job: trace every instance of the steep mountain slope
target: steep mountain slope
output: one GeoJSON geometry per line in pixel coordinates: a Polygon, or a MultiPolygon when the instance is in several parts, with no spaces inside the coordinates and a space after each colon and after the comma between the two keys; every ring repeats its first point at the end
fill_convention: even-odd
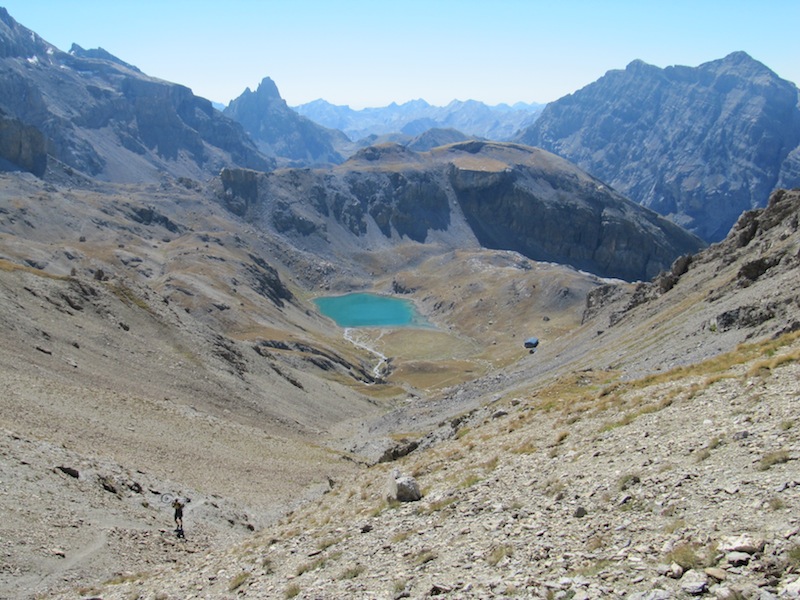
{"type": "Polygon", "coordinates": [[[222,547],[273,521],[296,505],[330,489],[330,482],[351,479],[367,459],[345,451],[356,427],[413,397],[481,376],[518,357],[517,343],[509,344],[523,322],[541,322],[541,314],[552,315],[539,333],[547,341],[578,324],[584,295],[601,281],[558,265],[534,265],[519,255],[474,248],[460,252],[396,240],[381,252],[362,252],[351,240],[349,258],[310,253],[243,220],[213,200],[208,191],[186,180],[145,186],[103,184],[77,179],[65,187],[23,173],[0,175],[0,381],[6,391],[0,399],[0,513],[4,516],[0,534],[10,550],[0,574],[0,596],[23,598],[112,576],[122,567],[148,571],[175,554],[222,547]],[[427,281],[435,286],[417,300],[435,327],[419,330],[346,333],[318,314],[307,298],[325,285],[337,289],[411,290],[427,281]],[[176,495],[192,497],[186,517],[203,522],[178,549],[170,532],[169,498],[176,495]],[[375,348],[388,358],[386,367],[376,376],[375,348]],[[492,312],[492,331],[486,332],[486,312],[478,306],[505,307],[492,312]],[[488,340],[504,343],[498,353],[488,340]]]}
{"type": "Polygon", "coordinates": [[[800,439],[795,417],[800,365],[800,191],[775,193],[766,209],[746,214],[725,241],[675,265],[671,287],[661,277],[650,284],[620,284],[591,293],[584,325],[509,368],[400,408],[394,426],[421,445],[394,463],[373,466],[241,544],[199,555],[180,554],[176,579],[174,563],[89,588],[103,598],[126,598],[134,595],[182,596],[188,590],[200,597],[388,598],[433,596],[547,598],[796,598],[800,592],[798,494],[800,439]],[[395,469],[415,478],[424,495],[418,502],[399,502],[389,497],[395,469]],[[771,315],[745,308],[762,297],[771,315]]]}
{"type": "Polygon", "coordinates": [[[237,123],[222,116],[207,100],[194,96],[188,88],[152,78],[103,51],[87,51],[75,46],[72,55],[62,52],[16,22],[5,9],[0,9],[0,128],[4,133],[0,157],[7,165],[42,175],[49,164],[54,169],[76,170],[97,178],[116,181],[158,181],[164,174],[203,179],[225,167],[235,165],[259,169],[270,168],[271,162],[261,155],[237,123]]]}
{"type": "Polygon", "coordinates": [[[431,128],[458,130],[467,135],[498,141],[509,141],[517,132],[533,123],[541,112],[543,105],[518,103],[513,106],[504,105],[490,106],[474,100],[460,101],[454,100],[444,107],[433,106],[422,100],[414,100],[399,105],[394,103],[388,106],[355,110],[347,106],[337,106],[320,99],[294,108],[300,114],[326,127],[343,131],[351,140],[356,141],[372,136],[380,136],[392,133],[401,133],[412,136],[416,136],[431,128]]]}
{"type": "Polygon", "coordinates": [[[762,205],[775,186],[790,187],[800,185],[797,157],[800,140],[800,109],[798,105],[798,88],[741,51],[721,59],[703,64],[695,68],[678,66],[661,69],[635,60],[624,70],[611,71],[596,82],[547,106],[539,119],[516,139],[523,143],[539,146],[567,158],[627,196],[678,223],[708,241],[722,240],[742,212],[762,205]]]}
{"type": "Polygon", "coordinates": [[[362,151],[346,163],[330,171],[284,171],[267,174],[227,171],[222,174],[220,197],[230,210],[290,238],[295,245],[343,260],[353,252],[353,243],[365,250],[386,249],[401,240],[444,244],[452,248],[478,243],[484,247],[517,251],[532,259],[558,262],[601,275],[628,279],[649,278],[667,267],[680,254],[696,252],[703,242],[649,211],[633,204],[562,159],[538,149],[499,143],[463,142],[419,154],[397,145],[373,146],[362,151]]]}
{"type": "Polygon", "coordinates": [[[321,440],[346,421],[382,412],[382,404],[360,392],[375,381],[369,353],[350,344],[331,323],[312,312],[290,281],[278,272],[275,246],[210,202],[194,187],[170,183],[148,186],[97,185],[60,187],[27,174],[0,174],[0,377],[5,391],[0,400],[0,469],[3,473],[0,535],[11,547],[0,573],[0,597],[24,598],[64,581],[81,581],[99,570],[109,576],[130,558],[141,568],[168,555],[169,541],[159,536],[169,493],[193,498],[188,514],[202,515],[207,528],[194,540],[210,547],[239,537],[275,518],[293,504],[329,488],[326,477],[347,478],[359,466],[320,446],[321,440]]]}
{"type": "Polygon", "coordinates": [[[224,109],[224,114],[242,125],[256,143],[261,151],[269,156],[282,159],[281,164],[295,164],[299,166],[308,166],[340,163],[344,160],[336,148],[350,145],[345,136],[340,132],[325,128],[293,111],[280,96],[277,86],[270,78],[265,77],[254,92],[248,88],[224,109]]]}

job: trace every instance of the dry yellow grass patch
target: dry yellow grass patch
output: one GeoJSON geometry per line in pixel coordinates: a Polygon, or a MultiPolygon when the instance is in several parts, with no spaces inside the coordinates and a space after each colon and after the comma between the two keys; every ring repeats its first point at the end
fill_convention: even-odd
{"type": "Polygon", "coordinates": [[[488,172],[502,172],[509,167],[508,163],[495,159],[484,156],[460,155],[452,161],[455,166],[462,170],[488,172]]]}
{"type": "Polygon", "coordinates": [[[5,259],[0,259],[0,270],[8,272],[20,271],[51,279],[60,280],[68,280],[70,277],[52,274],[42,270],[25,265],[14,263],[5,259]]]}
{"type": "Polygon", "coordinates": [[[486,368],[469,361],[450,360],[433,362],[423,361],[398,361],[397,367],[388,381],[401,381],[420,389],[434,390],[459,384],[475,379],[485,374],[486,368]]]}

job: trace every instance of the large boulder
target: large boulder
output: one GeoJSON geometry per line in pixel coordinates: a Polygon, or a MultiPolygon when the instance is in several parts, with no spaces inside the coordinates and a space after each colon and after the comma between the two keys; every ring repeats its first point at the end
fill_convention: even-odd
{"type": "Polygon", "coordinates": [[[404,475],[397,469],[393,469],[389,476],[387,488],[387,500],[391,501],[408,502],[418,501],[423,497],[416,481],[412,476],[404,475]]]}

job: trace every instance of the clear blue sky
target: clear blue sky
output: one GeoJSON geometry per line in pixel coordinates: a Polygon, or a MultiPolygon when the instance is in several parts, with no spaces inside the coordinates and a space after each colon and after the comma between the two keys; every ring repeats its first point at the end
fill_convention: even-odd
{"type": "Polygon", "coordinates": [[[0,0],[16,20],[65,52],[74,42],[85,48],[103,48],[150,75],[189,86],[198,95],[224,104],[270,76],[291,106],[321,98],[358,109],[421,98],[439,106],[455,99],[474,99],[490,103],[549,102],[585,86],[612,69],[620,69],[636,58],[663,68],[674,64],[695,66],[742,49],[787,80],[800,83],[800,0],[629,0],[401,0],[227,0],[0,0]]]}

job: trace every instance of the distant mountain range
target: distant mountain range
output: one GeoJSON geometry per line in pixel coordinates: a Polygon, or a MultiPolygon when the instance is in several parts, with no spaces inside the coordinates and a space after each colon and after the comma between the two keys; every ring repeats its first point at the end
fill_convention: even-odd
{"type": "Polygon", "coordinates": [[[291,109],[281,97],[275,83],[266,76],[255,91],[247,89],[220,113],[209,101],[194,95],[188,87],[149,77],[133,66],[101,49],[86,50],[75,44],[68,54],[55,48],[0,10],[0,170],[22,169],[40,176],[56,167],[102,180],[125,182],[158,181],[165,175],[206,180],[228,166],[268,171],[277,167],[332,167],[371,145],[393,142],[422,153],[439,146],[487,138],[541,147],[563,157],[625,195],[712,243],[722,238],[745,210],[763,206],[774,188],[800,186],[800,112],[797,87],[741,51],[697,67],[658,68],[636,60],[623,70],[614,70],[580,90],[547,105],[523,104],[490,106],[471,100],[437,108],[422,100],[357,111],[320,100],[291,109]]]}
{"type": "Polygon", "coordinates": [[[454,100],[444,107],[433,106],[420,99],[400,104],[394,103],[385,107],[354,110],[348,106],[334,105],[321,99],[293,108],[300,114],[326,127],[344,132],[352,141],[398,133],[413,138],[432,128],[457,130],[469,136],[500,141],[509,140],[522,129],[532,124],[544,108],[544,104],[530,103],[517,103],[512,106],[505,104],[490,106],[475,100],[460,101],[454,100]]]}
{"type": "Polygon", "coordinates": [[[474,139],[508,140],[535,121],[544,105],[524,104],[490,106],[478,101],[454,101],[445,107],[432,106],[423,100],[410,101],[401,105],[394,103],[386,107],[354,110],[346,106],[337,106],[320,99],[291,109],[282,98],[275,83],[266,76],[254,92],[248,88],[224,109],[223,113],[241,124],[263,152],[285,166],[316,166],[338,164],[359,150],[371,145],[390,142],[405,145],[416,150],[427,150],[438,145],[474,139]]]}
{"type": "MultiPolygon", "coordinates": [[[[233,214],[259,224],[262,230],[301,248],[311,248],[326,260],[338,252],[340,264],[351,262],[354,253],[434,240],[452,248],[481,246],[516,251],[535,259],[562,263],[603,275],[631,279],[650,277],[668,266],[678,255],[699,249],[703,242],[632,203],[566,161],[538,149],[509,144],[468,141],[468,135],[450,128],[405,127],[416,135],[402,144],[380,144],[359,150],[341,131],[325,128],[288,108],[273,81],[266,77],[255,92],[248,89],[221,113],[186,87],[152,78],[101,49],[87,50],[74,45],[71,53],[63,53],[20,25],[4,11],[0,15],[0,93],[1,169],[30,171],[45,180],[73,185],[99,180],[129,183],[163,183],[170,177],[197,191],[210,182],[207,190],[233,214]],[[349,144],[349,154],[338,151],[349,144]]],[[[148,222],[157,217],[147,209],[141,219],[148,222]]],[[[480,103],[462,103],[481,114],[480,103]]]]}
{"type": "Polygon", "coordinates": [[[548,105],[535,123],[516,138],[519,142],[545,148],[573,162],[637,202],[651,208],[711,242],[722,239],[744,210],[764,206],[772,189],[800,186],[800,110],[798,106],[798,88],[743,52],[694,67],[675,66],[662,69],[636,60],[623,70],[612,70],[595,82],[548,105]]]}

